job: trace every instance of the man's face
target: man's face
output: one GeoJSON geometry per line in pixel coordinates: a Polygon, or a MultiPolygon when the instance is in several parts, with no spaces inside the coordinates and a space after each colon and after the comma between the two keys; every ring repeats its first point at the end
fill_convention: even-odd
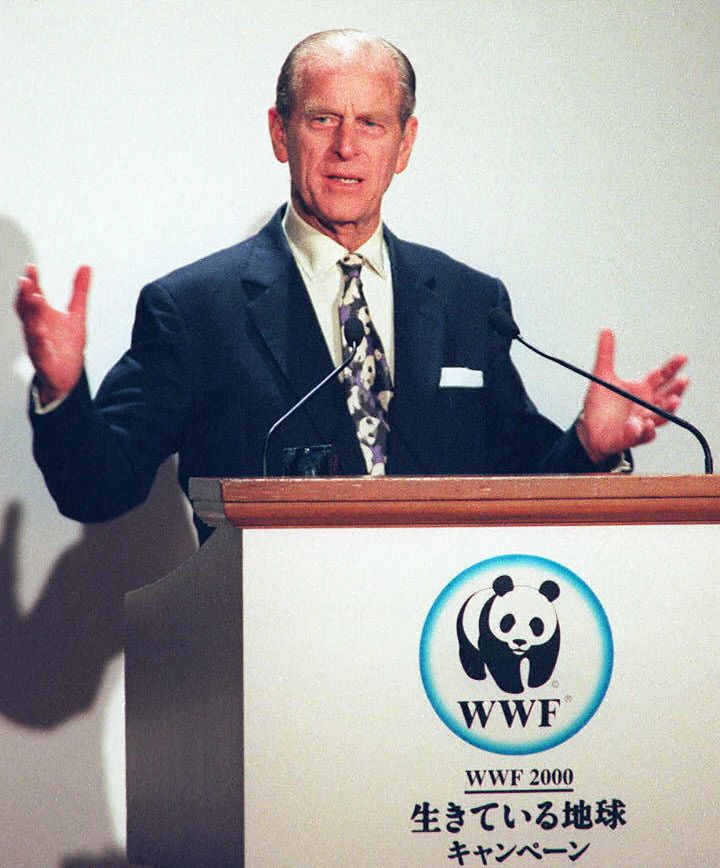
{"type": "Polygon", "coordinates": [[[286,124],[272,107],[268,115],[274,152],[278,160],[289,163],[292,201],[299,213],[309,224],[354,250],[371,235],[379,221],[382,198],[394,174],[403,171],[409,159],[416,132],[417,122],[411,117],[402,128],[399,117],[400,92],[397,81],[397,71],[391,61],[373,66],[367,56],[360,52],[348,57],[337,56],[336,62],[309,60],[303,70],[295,107],[286,124]]]}

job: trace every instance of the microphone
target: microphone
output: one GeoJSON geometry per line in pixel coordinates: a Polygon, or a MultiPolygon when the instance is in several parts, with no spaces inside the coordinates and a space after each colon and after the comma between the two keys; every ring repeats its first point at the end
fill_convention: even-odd
{"type": "Polygon", "coordinates": [[[346,343],[350,348],[349,355],[341,367],[347,365],[353,359],[355,354],[365,335],[365,331],[362,321],[356,316],[350,316],[346,321],[343,327],[343,331],[346,343]]]}
{"type": "Polygon", "coordinates": [[[705,474],[713,474],[713,458],[707,441],[703,434],[693,425],[685,420],[663,409],[648,402],[643,399],[568,362],[548,354],[533,346],[522,337],[518,326],[510,314],[502,308],[495,308],[489,314],[488,321],[492,328],[501,336],[511,340],[517,340],[531,351],[572,371],[647,409],[670,422],[678,425],[693,434],[701,445],[704,454],[705,474]]]}
{"type": "Polygon", "coordinates": [[[349,348],[348,354],[337,367],[333,370],[296,403],[269,428],[264,440],[262,462],[262,474],[263,478],[267,477],[267,456],[269,443],[272,436],[279,427],[283,423],[301,407],[318,391],[327,383],[340,373],[340,371],[352,361],[365,335],[364,326],[358,317],[351,315],[342,327],[345,341],[349,348]]]}

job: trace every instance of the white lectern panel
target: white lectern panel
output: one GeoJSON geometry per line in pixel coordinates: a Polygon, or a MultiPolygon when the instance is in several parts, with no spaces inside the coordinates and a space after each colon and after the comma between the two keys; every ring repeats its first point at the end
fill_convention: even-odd
{"type": "Polygon", "coordinates": [[[247,868],[438,868],[457,865],[556,866],[578,864],[584,868],[715,866],[720,845],[716,721],[720,710],[719,526],[596,527],[244,530],[245,854],[247,868]],[[460,656],[460,628],[469,643],[470,675],[460,656]],[[518,644],[502,663],[502,642],[518,644]]]}

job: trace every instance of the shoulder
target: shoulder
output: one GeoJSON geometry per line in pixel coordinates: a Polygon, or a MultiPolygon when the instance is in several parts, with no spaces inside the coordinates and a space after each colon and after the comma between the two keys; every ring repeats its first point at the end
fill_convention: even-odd
{"type": "Polygon", "coordinates": [[[414,273],[420,279],[432,278],[447,291],[478,293],[497,303],[503,303],[507,297],[507,290],[500,279],[454,258],[443,251],[424,245],[406,241],[398,238],[386,228],[385,237],[388,247],[394,272],[402,275],[414,273]]]}
{"type": "Polygon", "coordinates": [[[252,236],[236,244],[210,254],[196,261],[181,267],[157,279],[151,284],[160,286],[172,295],[181,298],[188,293],[196,294],[200,291],[225,288],[229,285],[236,287],[244,280],[252,280],[267,273],[267,262],[279,263],[290,254],[281,225],[282,209],[280,209],[267,224],[252,236]]]}
{"type": "Polygon", "coordinates": [[[217,281],[234,277],[241,273],[249,255],[253,239],[249,238],[239,243],[212,253],[203,257],[198,260],[184,265],[153,281],[169,290],[178,292],[188,288],[197,287],[198,282],[204,280],[217,281]]]}
{"type": "Polygon", "coordinates": [[[419,270],[424,271],[432,271],[466,280],[471,280],[483,283],[499,283],[497,278],[452,257],[439,249],[401,239],[385,228],[385,237],[392,256],[400,262],[409,263],[419,270]]]}

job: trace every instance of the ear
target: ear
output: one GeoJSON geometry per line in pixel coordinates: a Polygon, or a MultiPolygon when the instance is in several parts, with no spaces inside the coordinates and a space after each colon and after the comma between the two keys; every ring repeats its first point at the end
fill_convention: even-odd
{"type": "Polygon", "coordinates": [[[559,596],[560,590],[558,585],[554,581],[548,580],[542,583],[539,589],[539,593],[547,598],[551,603],[559,596]]]}
{"type": "Polygon", "coordinates": [[[268,110],[268,122],[271,141],[274,153],[278,161],[282,163],[288,162],[287,138],[285,124],[278,112],[275,105],[268,110]]]}
{"type": "Polygon", "coordinates": [[[404,170],[408,164],[417,133],[418,123],[416,118],[413,116],[406,121],[402,134],[394,171],[397,175],[404,170]]]}
{"type": "Polygon", "coordinates": [[[495,593],[499,596],[503,596],[513,590],[514,586],[512,578],[508,575],[501,575],[495,579],[492,586],[495,593]]]}

